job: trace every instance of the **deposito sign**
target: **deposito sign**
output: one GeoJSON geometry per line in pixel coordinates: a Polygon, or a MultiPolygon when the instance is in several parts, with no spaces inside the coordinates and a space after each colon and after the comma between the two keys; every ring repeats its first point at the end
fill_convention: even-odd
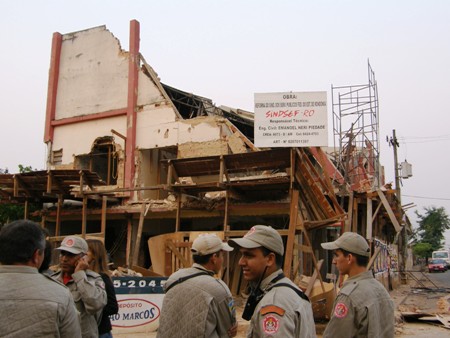
{"type": "Polygon", "coordinates": [[[120,333],[142,333],[155,331],[158,327],[162,304],[164,296],[163,285],[167,278],[157,277],[113,277],[113,282],[115,289],[119,310],[117,314],[110,316],[113,332],[120,333]]]}
{"type": "Polygon", "coordinates": [[[270,93],[254,93],[255,107],[254,142],[256,147],[297,147],[328,146],[327,92],[292,92],[270,93]]]}

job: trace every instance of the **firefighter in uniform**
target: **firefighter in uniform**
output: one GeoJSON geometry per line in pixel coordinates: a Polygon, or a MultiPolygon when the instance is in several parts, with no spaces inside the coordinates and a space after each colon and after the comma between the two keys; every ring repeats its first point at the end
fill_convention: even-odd
{"type": "Polygon", "coordinates": [[[247,333],[247,337],[316,337],[315,326],[311,304],[308,299],[303,293],[289,278],[285,277],[281,269],[283,259],[284,249],[282,238],[276,230],[269,226],[255,224],[243,238],[229,240],[229,245],[239,247],[242,256],[239,261],[243,274],[244,279],[249,282],[251,289],[243,314],[243,318],[251,321],[247,333]]]}
{"type": "Polygon", "coordinates": [[[83,338],[94,338],[98,337],[98,328],[97,321],[100,320],[103,308],[107,303],[107,296],[104,283],[100,275],[93,271],[89,270],[88,255],[87,257],[88,248],[88,244],[83,238],[76,236],[66,236],[62,242],[60,247],[56,248],[60,253],[59,261],[60,263],[60,270],[51,275],[51,277],[67,286],[72,295],[81,320],[81,330],[83,338]]]}
{"type": "Polygon", "coordinates": [[[372,272],[366,269],[370,253],[370,248],[365,239],[357,233],[345,232],[335,241],[320,244],[325,250],[334,250],[333,262],[342,276],[347,274],[349,278],[344,283],[334,303],[332,316],[325,330],[323,337],[366,337],[371,338],[380,337],[387,338],[394,337],[394,304],[384,286],[374,278],[372,272]]]}

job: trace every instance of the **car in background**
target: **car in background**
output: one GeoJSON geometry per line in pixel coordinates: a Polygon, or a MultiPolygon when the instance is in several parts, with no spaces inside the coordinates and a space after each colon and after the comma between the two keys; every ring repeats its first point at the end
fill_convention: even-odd
{"type": "Polygon", "coordinates": [[[443,272],[447,271],[447,264],[445,260],[441,259],[430,259],[428,262],[428,270],[430,273],[434,271],[439,271],[443,272]]]}
{"type": "Polygon", "coordinates": [[[447,264],[447,268],[450,269],[450,251],[448,250],[438,250],[432,252],[432,259],[441,259],[445,260],[447,264]]]}

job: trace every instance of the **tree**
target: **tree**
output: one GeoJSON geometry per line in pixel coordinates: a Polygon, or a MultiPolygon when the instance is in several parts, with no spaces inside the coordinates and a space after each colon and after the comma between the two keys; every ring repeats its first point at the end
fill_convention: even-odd
{"type": "Polygon", "coordinates": [[[426,258],[431,257],[431,256],[433,249],[430,243],[418,243],[413,246],[413,254],[419,257],[426,258]]]}
{"type": "Polygon", "coordinates": [[[38,169],[33,169],[32,166],[25,166],[21,164],[18,165],[19,171],[21,173],[25,173],[35,171],[38,169]]]}
{"type": "MultiPolygon", "coordinates": [[[[0,228],[5,224],[15,220],[23,219],[24,215],[24,207],[22,204],[12,203],[0,203],[0,228]]],[[[25,166],[19,163],[18,168],[20,173],[24,173],[29,172],[36,171],[36,169],[33,169],[32,166],[25,166]]],[[[39,206],[35,203],[30,203],[29,208],[30,212],[37,210],[39,210],[39,206]]],[[[0,169],[0,174],[7,174],[9,169],[0,169]]]]}
{"type": "Polygon", "coordinates": [[[419,226],[417,233],[418,239],[419,237],[418,243],[430,243],[432,250],[439,250],[443,246],[444,238],[444,234],[445,230],[450,229],[450,220],[443,207],[438,208],[434,207],[425,208],[425,214],[423,215],[418,213],[417,211],[415,212],[419,220],[418,222],[419,226]]]}

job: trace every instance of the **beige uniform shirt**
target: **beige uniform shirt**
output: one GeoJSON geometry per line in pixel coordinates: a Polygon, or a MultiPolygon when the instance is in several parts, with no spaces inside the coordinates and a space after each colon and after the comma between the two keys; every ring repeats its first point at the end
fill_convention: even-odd
{"type": "MultiPolygon", "coordinates": [[[[82,270],[72,274],[72,280],[67,283],[67,286],[71,293],[81,318],[81,325],[82,337],[85,338],[98,337],[98,321],[100,320],[103,308],[107,303],[107,296],[104,283],[100,275],[90,270],[84,271],[82,270]]],[[[61,271],[50,276],[62,283],[63,279],[61,271]]]]}
{"type": "Polygon", "coordinates": [[[0,311],[1,315],[0,326],[0,336],[12,338],[39,337],[80,338],[81,334],[79,319],[72,296],[65,286],[45,275],[40,274],[36,268],[26,266],[0,265],[0,311]]]}
{"type": "Polygon", "coordinates": [[[285,277],[274,283],[270,282],[283,271],[280,269],[263,280],[260,287],[262,291],[270,289],[263,297],[256,307],[247,333],[248,338],[265,337],[294,338],[301,337],[303,338],[316,337],[315,325],[313,317],[312,307],[310,303],[299,296],[295,291],[290,288],[285,286],[275,287],[271,289],[270,287],[279,283],[288,283],[298,288],[292,281],[285,277]]]}
{"type": "Polygon", "coordinates": [[[180,278],[206,271],[208,274],[197,276],[175,285],[165,294],[162,306],[157,338],[199,338],[203,337],[207,338],[228,337],[227,331],[231,328],[236,321],[235,315],[234,302],[230,292],[228,288],[224,282],[213,277],[213,272],[207,270],[201,265],[194,263],[192,267],[179,270],[171,275],[165,284],[166,289],[180,278]]]}
{"type": "Polygon", "coordinates": [[[374,278],[371,271],[368,271],[353,277],[349,278],[345,281],[341,290],[334,303],[332,316],[325,330],[323,337],[337,337],[341,338],[350,337],[387,338],[394,337],[394,304],[389,294],[381,283],[374,278]]]}

